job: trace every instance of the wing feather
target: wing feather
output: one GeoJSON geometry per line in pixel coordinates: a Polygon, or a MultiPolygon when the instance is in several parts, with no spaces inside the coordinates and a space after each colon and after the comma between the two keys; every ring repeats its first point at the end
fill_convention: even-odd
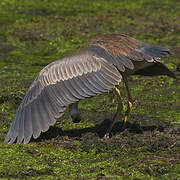
{"type": "Polygon", "coordinates": [[[169,53],[169,49],[165,48],[166,47],[157,46],[139,41],[133,38],[120,34],[109,34],[105,35],[101,35],[94,38],[92,40],[89,44],[89,47],[101,57],[105,58],[106,59],[111,63],[115,65],[119,70],[119,71],[124,72],[126,68],[130,69],[134,69],[134,61],[141,61],[154,62],[155,57],[156,58],[160,58],[169,53]]]}
{"type": "Polygon", "coordinates": [[[7,137],[10,138],[11,134],[11,132],[12,130],[12,136],[10,141],[9,144],[13,143],[15,141],[18,134],[19,126],[19,124],[20,120],[19,122],[20,116],[20,111],[17,111],[14,121],[13,126],[12,124],[12,128],[10,128],[10,131],[9,129],[10,132],[9,131],[7,137]]]}
{"type": "Polygon", "coordinates": [[[24,123],[24,143],[26,144],[30,141],[33,131],[32,127],[31,114],[31,108],[28,106],[29,107],[25,108],[25,115],[26,123],[24,123]]]}
{"type": "Polygon", "coordinates": [[[86,97],[90,97],[93,96],[93,92],[90,90],[88,86],[86,86],[86,84],[81,77],[77,76],[76,78],[76,82],[79,84],[80,90],[81,88],[83,92],[86,97]]]}
{"type": "MultiPolygon", "coordinates": [[[[37,101],[33,101],[32,104],[31,108],[32,112],[31,110],[32,116],[32,121],[33,135],[34,139],[35,138],[39,137],[41,130],[41,128],[39,120],[37,120],[38,116],[37,107],[37,101]]],[[[22,129],[18,130],[21,131],[21,130],[22,129]]],[[[19,140],[19,137],[18,138],[19,140]]]]}
{"type": "Polygon", "coordinates": [[[74,103],[78,101],[87,97],[90,97],[103,92],[106,92],[111,89],[121,81],[121,75],[114,65],[108,62],[105,58],[101,57],[96,53],[90,50],[92,48],[87,48],[72,56],[54,62],[45,67],[39,74],[31,85],[18,109],[16,115],[9,131],[6,137],[5,142],[12,143],[17,139],[17,143],[23,142],[28,143],[33,135],[34,139],[35,138],[39,137],[41,132],[47,131],[50,125],[54,124],[56,118],[60,117],[65,109],[65,105],[74,103]]]}
{"type": "Polygon", "coordinates": [[[24,113],[25,109],[22,110],[22,115],[20,117],[19,123],[18,136],[19,137],[17,141],[17,143],[23,142],[22,141],[24,138],[24,122],[25,116],[24,118],[25,114],[25,111],[24,113]]]}
{"type": "Polygon", "coordinates": [[[65,82],[66,86],[70,91],[70,92],[72,95],[76,100],[78,99],[82,99],[85,97],[81,95],[77,89],[79,88],[76,89],[74,86],[74,84],[72,84],[72,79],[68,79],[70,80],[65,82]]]}
{"type": "Polygon", "coordinates": [[[84,82],[84,84],[85,82],[87,86],[92,88],[90,89],[96,94],[100,93],[99,89],[92,83],[91,84],[91,80],[87,77],[89,76],[82,76],[81,78],[84,82]]]}
{"type": "Polygon", "coordinates": [[[132,59],[127,58],[126,56],[118,55],[117,59],[116,57],[117,61],[121,61],[121,62],[125,67],[130,69],[134,69],[134,65],[131,60],[132,59]]]}
{"type": "Polygon", "coordinates": [[[60,107],[60,105],[56,102],[58,102],[54,97],[54,93],[53,95],[51,89],[55,86],[50,87],[52,86],[47,86],[46,91],[46,96],[47,100],[49,103],[49,107],[47,108],[51,109],[51,113],[52,112],[54,117],[57,118],[59,117],[59,112],[58,107],[60,107]]]}
{"type": "MultiPolygon", "coordinates": [[[[90,96],[86,94],[88,93],[86,93],[83,86],[81,85],[83,84],[80,84],[77,78],[78,77],[74,78],[70,80],[73,84],[76,89],[77,89],[80,96],[82,96],[82,100],[84,98],[86,98],[90,96]]],[[[86,76],[81,76],[82,80],[83,78],[84,77],[86,76]]]]}
{"type": "Polygon", "coordinates": [[[96,76],[97,75],[92,76],[91,74],[88,78],[92,85],[93,84],[99,91],[99,93],[106,92],[106,88],[104,86],[103,88],[100,81],[99,83],[99,81],[96,76]]]}
{"type": "MultiPolygon", "coordinates": [[[[45,95],[43,91],[42,93],[41,102],[42,108],[46,114],[44,114],[44,118],[45,116],[44,120],[45,121],[41,123],[47,123],[48,127],[50,126],[48,125],[53,125],[55,123],[55,119],[51,110],[49,107],[49,105],[46,100],[46,98],[44,98],[44,94],[45,95]]],[[[58,108],[60,109],[63,107],[58,108]]]]}
{"type": "Polygon", "coordinates": [[[69,67],[72,73],[73,77],[76,77],[78,74],[76,67],[75,68],[74,63],[73,61],[69,67]]]}

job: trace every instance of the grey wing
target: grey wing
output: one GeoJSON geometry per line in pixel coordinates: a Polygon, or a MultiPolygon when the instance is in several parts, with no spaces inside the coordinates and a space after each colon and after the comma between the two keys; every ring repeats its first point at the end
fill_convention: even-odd
{"type": "Polygon", "coordinates": [[[52,63],[45,67],[39,74],[30,87],[25,96],[16,113],[16,115],[12,123],[9,131],[5,139],[5,142],[12,143],[17,139],[17,143],[23,142],[28,143],[33,135],[34,139],[35,138],[39,137],[41,132],[44,132],[48,130],[49,126],[54,124],[56,118],[60,117],[65,109],[65,105],[73,103],[78,101],[84,98],[93,96],[100,93],[105,92],[113,88],[120,82],[122,77],[116,68],[111,64],[104,59],[86,49],[74,55],[52,63]]]}

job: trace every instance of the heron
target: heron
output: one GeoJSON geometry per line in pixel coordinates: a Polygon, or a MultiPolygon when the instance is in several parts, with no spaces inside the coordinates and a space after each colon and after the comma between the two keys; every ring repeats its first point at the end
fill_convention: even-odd
{"type": "Polygon", "coordinates": [[[117,96],[117,110],[112,119],[111,123],[106,132],[105,137],[109,136],[114,125],[117,121],[122,119],[122,113],[123,105],[118,84],[123,81],[126,89],[128,98],[127,109],[123,117],[123,124],[125,124],[130,114],[133,105],[133,101],[128,84],[127,76],[134,74],[148,76],[166,75],[175,79],[174,73],[169,70],[166,66],[159,61],[160,58],[170,53],[169,49],[158,45],[154,45],[140,41],[123,34],[101,34],[91,39],[87,47],[74,54],[53,62],[49,64],[41,70],[30,86],[17,111],[6,137],[4,141],[5,142],[10,144],[14,142],[28,144],[32,136],[35,139],[39,137],[41,133],[47,131],[50,126],[55,124],[57,118],[62,117],[67,105],[69,106],[69,113],[74,123],[78,123],[81,119],[78,109],[78,102],[83,99],[107,92],[113,89],[117,96]]]}

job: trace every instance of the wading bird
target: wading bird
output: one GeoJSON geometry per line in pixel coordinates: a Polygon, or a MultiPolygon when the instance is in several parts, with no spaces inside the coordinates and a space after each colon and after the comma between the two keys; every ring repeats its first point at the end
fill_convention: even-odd
{"type": "Polygon", "coordinates": [[[66,105],[69,105],[69,112],[72,118],[73,122],[80,122],[80,116],[78,112],[78,104],[79,100],[114,89],[117,95],[118,103],[117,111],[110,126],[107,131],[106,136],[110,134],[112,128],[117,120],[121,120],[121,113],[123,106],[119,90],[117,85],[123,80],[127,91],[128,99],[128,103],[127,110],[124,117],[124,123],[126,122],[131,110],[133,103],[129,88],[128,86],[127,77],[132,74],[136,74],[148,76],[165,75],[175,78],[175,75],[164,65],[157,60],[168,53],[169,55],[169,49],[163,47],[141,42],[125,35],[117,34],[107,34],[98,36],[92,39],[87,47],[75,54],[56,61],[51,63],[41,70],[40,72],[29,88],[17,111],[5,140],[10,144],[17,140],[17,143],[23,142],[28,143],[32,136],[37,139],[40,135],[40,133],[48,130],[49,126],[54,124],[56,120],[55,119],[60,117],[63,113],[66,105]]]}

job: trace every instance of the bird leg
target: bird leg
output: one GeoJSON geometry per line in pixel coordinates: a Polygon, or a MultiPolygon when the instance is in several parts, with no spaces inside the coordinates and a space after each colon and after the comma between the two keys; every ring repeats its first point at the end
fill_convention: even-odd
{"type": "Polygon", "coordinates": [[[128,96],[128,103],[127,110],[126,110],[124,119],[122,128],[124,129],[126,123],[131,111],[133,104],[132,96],[131,96],[128,84],[128,83],[127,79],[124,75],[123,78],[127,92],[128,96]]]}
{"type": "Polygon", "coordinates": [[[81,118],[78,111],[78,102],[74,103],[73,103],[69,105],[69,113],[71,117],[73,122],[76,123],[80,122],[81,120],[81,118]]]}
{"type": "Polygon", "coordinates": [[[122,112],[123,106],[120,94],[120,91],[116,86],[115,91],[117,95],[118,104],[117,111],[113,118],[113,120],[105,135],[105,137],[110,137],[110,134],[113,127],[115,123],[119,120],[120,120],[121,112],[122,112]]]}

